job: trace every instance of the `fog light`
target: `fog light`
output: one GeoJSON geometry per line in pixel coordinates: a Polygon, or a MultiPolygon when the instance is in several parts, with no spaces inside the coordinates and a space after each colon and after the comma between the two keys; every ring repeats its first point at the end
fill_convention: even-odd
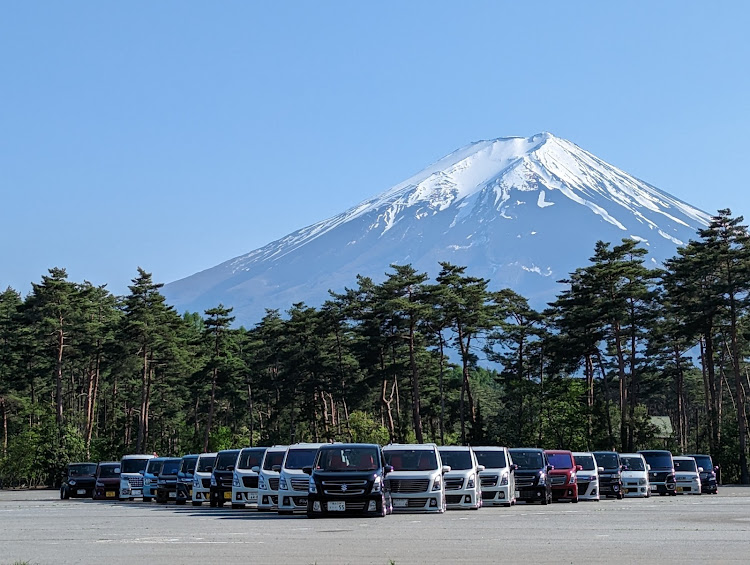
{"type": "Polygon", "coordinates": [[[619,490],[619,486],[617,485],[613,485],[613,489],[614,491],[618,491],[619,490]]]}
{"type": "Polygon", "coordinates": [[[505,499],[505,494],[504,492],[500,492],[497,494],[497,498],[500,499],[505,499]]]}
{"type": "Polygon", "coordinates": [[[376,510],[376,502],[374,501],[370,501],[368,507],[368,511],[371,512],[375,512],[376,510]]]}
{"type": "Polygon", "coordinates": [[[239,493],[237,493],[236,498],[236,500],[241,501],[242,499],[242,495],[239,493]]]}
{"type": "Polygon", "coordinates": [[[314,501],[313,506],[313,511],[318,512],[322,511],[321,510],[320,502],[318,501],[314,501]]]}
{"type": "Polygon", "coordinates": [[[465,495],[464,503],[470,504],[471,502],[471,496],[469,495],[465,495]]]}
{"type": "Polygon", "coordinates": [[[430,498],[429,506],[432,508],[436,508],[437,506],[437,500],[433,498],[431,500],[430,498]]]}
{"type": "Polygon", "coordinates": [[[262,503],[265,504],[263,505],[268,504],[268,498],[267,496],[263,496],[262,499],[262,503]]]}
{"type": "Polygon", "coordinates": [[[282,504],[282,505],[286,506],[290,506],[291,505],[289,497],[283,497],[282,504]]]}
{"type": "Polygon", "coordinates": [[[593,489],[591,494],[593,495],[591,496],[596,496],[597,494],[597,489],[593,489]]]}

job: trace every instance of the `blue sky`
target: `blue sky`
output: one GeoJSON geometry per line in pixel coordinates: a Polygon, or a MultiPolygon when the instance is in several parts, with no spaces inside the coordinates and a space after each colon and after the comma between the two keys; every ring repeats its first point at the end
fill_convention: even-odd
{"type": "Polygon", "coordinates": [[[709,212],[725,207],[750,219],[745,133],[750,129],[749,4],[744,2],[503,2],[499,1],[257,2],[180,2],[6,2],[0,20],[0,288],[12,287],[24,293],[53,266],[65,267],[72,281],[90,280],[122,295],[140,265],[162,283],[179,279],[251,250],[303,226],[324,219],[382,191],[457,148],[475,140],[548,131],[572,141],[613,164],[709,212]]]}

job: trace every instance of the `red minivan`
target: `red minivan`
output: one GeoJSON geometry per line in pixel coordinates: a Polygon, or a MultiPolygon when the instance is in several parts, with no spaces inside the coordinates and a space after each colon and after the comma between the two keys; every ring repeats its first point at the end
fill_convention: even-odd
{"type": "Polygon", "coordinates": [[[553,468],[548,474],[551,484],[553,501],[569,500],[574,503],[578,503],[578,487],[575,473],[583,468],[575,463],[575,459],[571,451],[563,450],[545,450],[549,463],[553,468]]]}

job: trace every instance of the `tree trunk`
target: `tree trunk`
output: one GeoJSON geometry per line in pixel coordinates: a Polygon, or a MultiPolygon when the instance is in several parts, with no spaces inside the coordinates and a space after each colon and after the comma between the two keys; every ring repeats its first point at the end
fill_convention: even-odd
{"type": "Polygon", "coordinates": [[[422,423],[420,409],[419,375],[416,360],[414,338],[414,321],[412,320],[410,325],[409,338],[409,352],[411,369],[412,399],[413,424],[417,443],[424,443],[422,423]]]}
{"type": "Polygon", "coordinates": [[[144,446],[145,428],[145,421],[147,405],[147,391],[149,370],[148,363],[148,349],[144,345],[143,350],[143,368],[141,388],[141,398],[139,414],[139,419],[138,432],[136,446],[136,453],[141,453],[144,446]]]}
{"type": "Polygon", "coordinates": [[[212,373],[211,392],[209,402],[209,410],[204,437],[203,452],[208,452],[210,433],[213,422],[214,410],[215,405],[216,387],[218,376],[218,368],[214,367],[212,373]]]}

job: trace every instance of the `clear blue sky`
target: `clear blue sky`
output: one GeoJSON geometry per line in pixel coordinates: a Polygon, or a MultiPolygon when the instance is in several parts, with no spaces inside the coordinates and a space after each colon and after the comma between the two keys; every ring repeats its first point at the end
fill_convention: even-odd
{"type": "Polygon", "coordinates": [[[637,2],[365,1],[179,2],[6,2],[0,15],[0,288],[11,286],[25,294],[53,265],[67,268],[71,280],[105,284],[115,293],[125,293],[138,265],[153,273],[157,281],[170,282],[256,248],[294,230],[330,216],[380,192],[460,146],[475,140],[549,131],[710,213],[724,207],[750,218],[746,138],[750,125],[750,2],[637,2]]]}

